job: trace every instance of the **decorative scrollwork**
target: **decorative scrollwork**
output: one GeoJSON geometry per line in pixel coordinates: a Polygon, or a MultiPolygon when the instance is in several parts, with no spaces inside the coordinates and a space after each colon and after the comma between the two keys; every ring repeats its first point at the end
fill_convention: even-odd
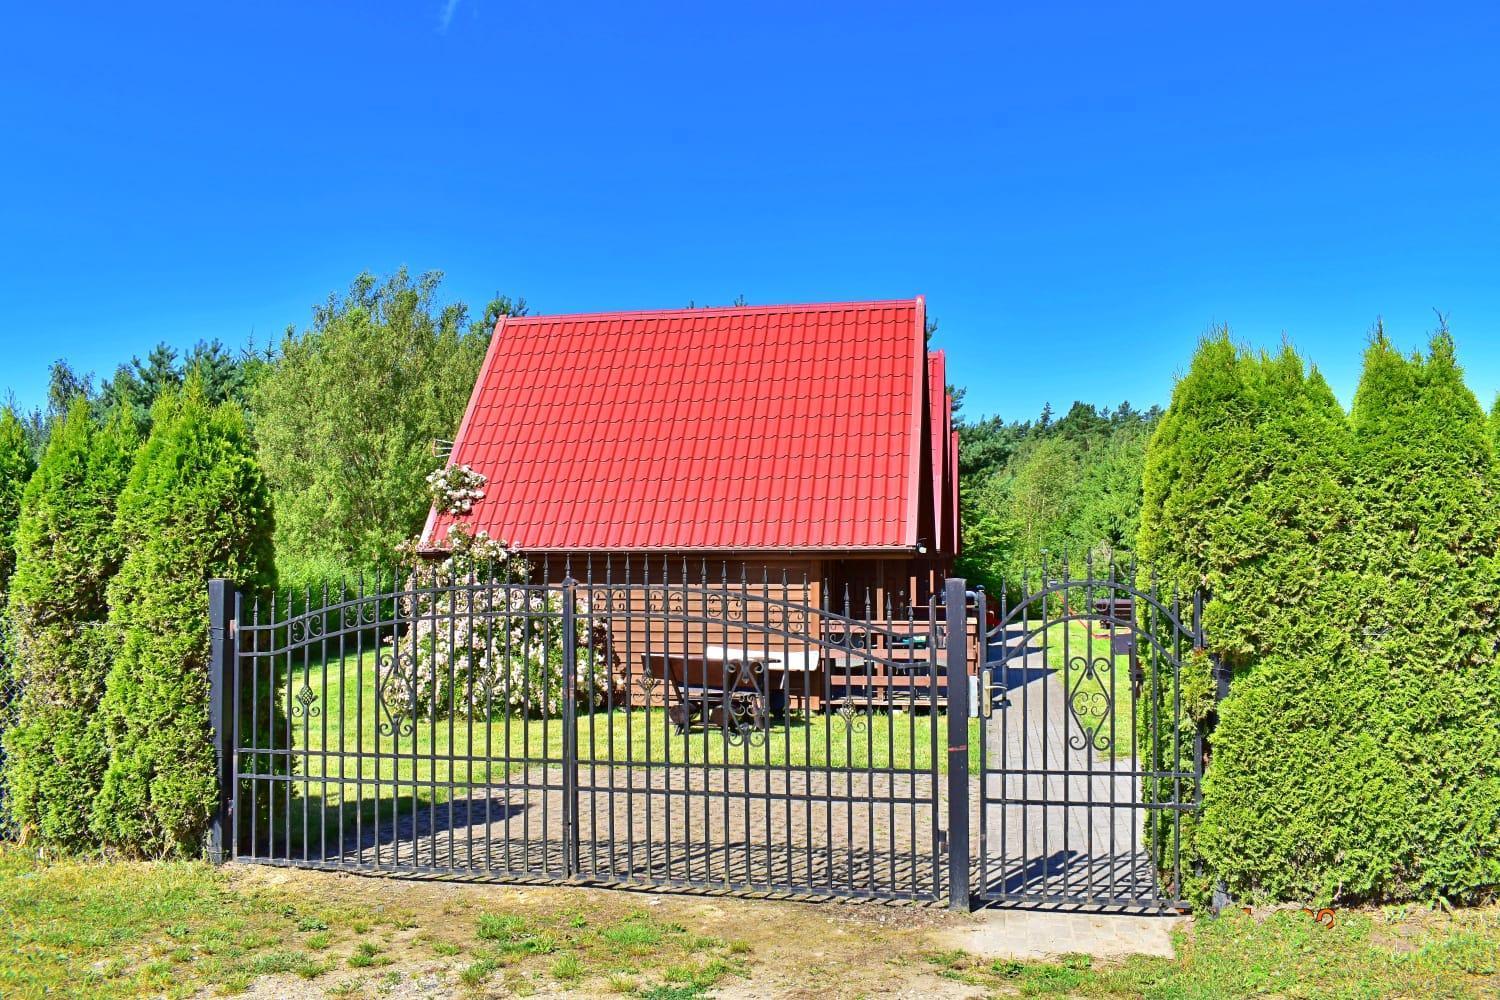
{"type": "Polygon", "coordinates": [[[371,600],[367,600],[343,608],[341,615],[341,628],[347,631],[374,625],[377,619],[378,602],[371,600]]]}
{"type": "Polygon", "coordinates": [[[862,732],[866,730],[869,724],[867,715],[857,710],[852,702],[846,701],[836,709],[836,713],[842,718],[847,729],[853,732],[862,732]]]}
{"type": "Polygon", "coordinates": [[[291,715],[295,718],[317,718],[321,713],[321,709],[315,703],[318,697],[305,682],[301,689],[295,696],[290,709],[291,715]]]}
{"type": "Polygon", "coordinates": [[[325,628],[323,612],[316,612],[291,619],[288,623],[288,639],[290,644],[295,645],[314,640],[322,636],[325,628]]]}
{"type": "Polygon", "coordinates": [[[416,686],[416,664],[411,655],[406,653],[394,653],[378,657],[376,694],[380,709],[386,719],[378,724],[378,732],[384,736],[413,736],[418,706],[418,694],[416,686]]]}
{"type": "Polygon", "coordinates": [[[1106,679],[1112,670],[1112,659],[1107,656],[1092,657],[1074,656],[1068,662],[1070,677],[1067,699],[1068,708],[1081,733],[1069,736],[1068,745],[1075,750],[1092,749],[1097,752],[1107,753],[1114,743],[1105,730],[1114,708],[1113,699],[1106,679]]]}
{"type": "Polygon", "coordinates": [[[638,680],[637,686],[643,699],[643,706],[648,709],[653,705],[656,691],[660,686],[660,679],[654,675],[647,673],[638,680]]]}

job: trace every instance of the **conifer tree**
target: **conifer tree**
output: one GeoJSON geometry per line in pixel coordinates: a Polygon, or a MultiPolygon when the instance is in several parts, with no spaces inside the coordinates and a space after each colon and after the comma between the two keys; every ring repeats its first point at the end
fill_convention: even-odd
{"type": "Polygon", "coordinates": [[[16,532],[23,491],[35,469],[24,425],[10,407],[0,408],[0,613],[3,613],[9,580],[15,569],[15,554],[16,532]]]}
{"type": "Polygon", "coordinates": [[[1352,415],[1360,515],[1358,534],[1365,589],[1359,630],[1368,649],[1351,696],[1359,698],[1360,723],[1380,750],[1385,786],[1377,789],[1391,828],[1377,891],[1386,896],[1473,896],[1500,883],[1500,667],[1497,663],[1497,542],[1500,538],[1495,452],[1484,412],[1463,381],[1451,336],[1444,328],[1433,337],[1427,356],[1403,357],[1378,327],[1368,349],[1352,415]]]}
{"type": "MultiPolygon", "coordinates": [[[[1188,761],[1195,731],[1211,729],[1212,765],[1204,782],[1202,818],[1185,822],[1183,867],[1202,875],[1187,891],[1200,895],[1221,879],[1237,894],[1317,891],[1330,855],[1325,825],[1338,808],[1336,792],[1325,787],[1329,721],[1339,714],[1325,679],[1342,652],[1330,638],[1328,610],[1346,599],[1350,505],[1346,490],[1348,447],[1346,418],[1320,374],[1306,368],[1289,346],[1273,358],[1238,349],[1222,329],[1203,341],[1186,376],[1179,382],[1148,450],[1138,553],[1167,593],[1206,592],[1203,620],[1207,652],[1230,669],[1233,679],[1229,700],[1216,706],[1209,657],[1187,656],[1178,688],[1169,680],[1146,689],[1162,692],[1154,711],[1167,727],[1181,708],[1177,744],[1155,737],[1148,709],[1138,713],[1141,743],[1153,769],[1188,761]]],[[[1146,795],[1158,799],[1176,791],[1147,784],[1146,795]]]]}
{"type": "Polygon", "coordinates": [[[102,777],[104,751],[90,725],[100,700],[114,642],[106,624],[106,584],[119,567],[122,549],[114,518],[117,497],[124,483],[137,442],[128,413],[101,429],[92,422],[87,401],[78,396],[55,428],[42,459],[23,496],[17,534],[17,565],[8,596],[7,615],[12,642],[11,659],[20,690],[16,722],[5,735],[5,775],[13,816],[25,834],[53,846],[76,848],[89,844],[89,805],[102,777]]]}
{"type": "Polygon", "coordinates": [[[139,452],[119,505],[118,524],[126,545],[124,564],[109,589],[110,624],[120,632],[122,646],[109,675],[100,716],[110,761],[93,807],[92,825],[103,842],[127,854],[146,856],[194,854],[216,803],[215,757],[208,725],[208,579],[222,576],[248,586],[269,584],[272,570],[270,501],[240,410],[232,404],[209,407],[200,379],[190,376],[182,392],[169,392],[154,408],[151,435],[139,452]]]}

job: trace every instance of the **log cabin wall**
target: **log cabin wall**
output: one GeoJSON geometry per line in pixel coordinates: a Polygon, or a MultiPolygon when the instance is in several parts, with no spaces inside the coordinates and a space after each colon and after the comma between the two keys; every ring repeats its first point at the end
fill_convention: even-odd
{"type": "MultiPolygon", "coordinates": [[[[802,556],[751,556],[710,553],[593,553],[531,554],[534,580],[557,584],[571,575],[588,596],[588,614],[594,626],[608,633],[614,667],[621,684],[639,690],[647,677],[655,681],[648,693],[652,701],[660,702],[672,660],[697,683],[718,683],[704,664],[740,658],[800,663],[819,654],[807,637],[822,634],[820,616],[805,609],[818,607],[823,595],[822,559],[802,556]]],[[[815,669],[795,679],[797,688],[811,695],[821,685],[815,669]]]]}
{"type": "MultiPolygon", "coordinates": [[[[828,631],[841,629],[843,617],[885,625],[896,632],[926,633],[930,628],[928,596],[940,596],[945,566],[935,559],[822,556],[750,556],[713,553],[593,553],[532,554],[533,579],[557,584],[571,575],[589,597],[588,614],[596,628],[608,634],[614,670],[621,685],[660,704],[675,661],[679,678],[712,685],[721,683],[724,660],[753,659],[800,665],[799,669],[771,671],[792,702],[818,708],[825,688],[823,657],[830,651],[816,640],[828,631]]],[[[978,627],[970,623],[970,670],[978,667],[978,627]]]]}

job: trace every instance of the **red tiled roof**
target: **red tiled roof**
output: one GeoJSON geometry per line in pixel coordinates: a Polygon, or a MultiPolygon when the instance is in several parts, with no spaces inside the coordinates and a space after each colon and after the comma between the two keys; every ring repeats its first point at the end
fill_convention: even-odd
{"type": "Polygon", "coordinates": [[[947,440],[948,428],[946,403],[945,356],[941,350],[927,355],[931,484],[931,493],[933,517],[933,537],[926,540],[935,551],[942,552],[947,550],[944,519],[944,485],[946,481],[947,440]]]}
{"type": "MultiPolygon", "coordinates": [[[[453,449],[451,462],[468,465],[487,476],[486,496],[460,519],[526,550],[671,550],[910,549],[917,541],[918,490],[938,485],[919,483],[920,447],[931,447],[935,470],[945,458],[937,432],[922,441],[925,363],[923,299],[901,301],[507,318],[499,321],[453,449]]],[[[454,515],[429,515],[423,541],[440,545],[454,515]]]]}
{"type": "MultiPolygon", "coordinates": [[[[950,432],[949,466],[950,470],[947,516],[946,552],[952,555],[958,555],[961,550],[961,522],[959,509],[960,497],[959,457],[960,449],[960,434],[956,428],[950,432]]],[[[952,398],[948,396],[948,407],[951,426],[952,398]]]]}

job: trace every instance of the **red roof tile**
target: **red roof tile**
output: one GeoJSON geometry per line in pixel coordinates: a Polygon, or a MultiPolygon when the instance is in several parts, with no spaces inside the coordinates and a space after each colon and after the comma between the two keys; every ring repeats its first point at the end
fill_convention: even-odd
{"type": "Polygon", "coordinates": [[[930,452],[931,494],[934,528],[932,537],[926,541],[938,552],[948,551],[944,518],[944,485],[947,480],[947,448],[946,441],[949,428],[946,403],[945,358],[943,351],[929,353],[927,359],[930,452]]]}
{"type": "MultiPolygon", "coordinates": [[[[924,402],[936,411],[944,397],[939,354],[937,391],[925,393],[924,301],[903,301],[509,318],[499,321],[451,455],[487,477],[486,495],[462,521],[526,550],[670,550],[903,549],[916,545],[919,489],[933,490],[935,512],[941,512],[947,416],[930,413],[931,434],[921,435],[924,402]],[[929,448],[934,482],[919,483],[920,448],[929,448]]],[[[439,544],[454,516],[432,514],[423,540],[439,544]]]]}

